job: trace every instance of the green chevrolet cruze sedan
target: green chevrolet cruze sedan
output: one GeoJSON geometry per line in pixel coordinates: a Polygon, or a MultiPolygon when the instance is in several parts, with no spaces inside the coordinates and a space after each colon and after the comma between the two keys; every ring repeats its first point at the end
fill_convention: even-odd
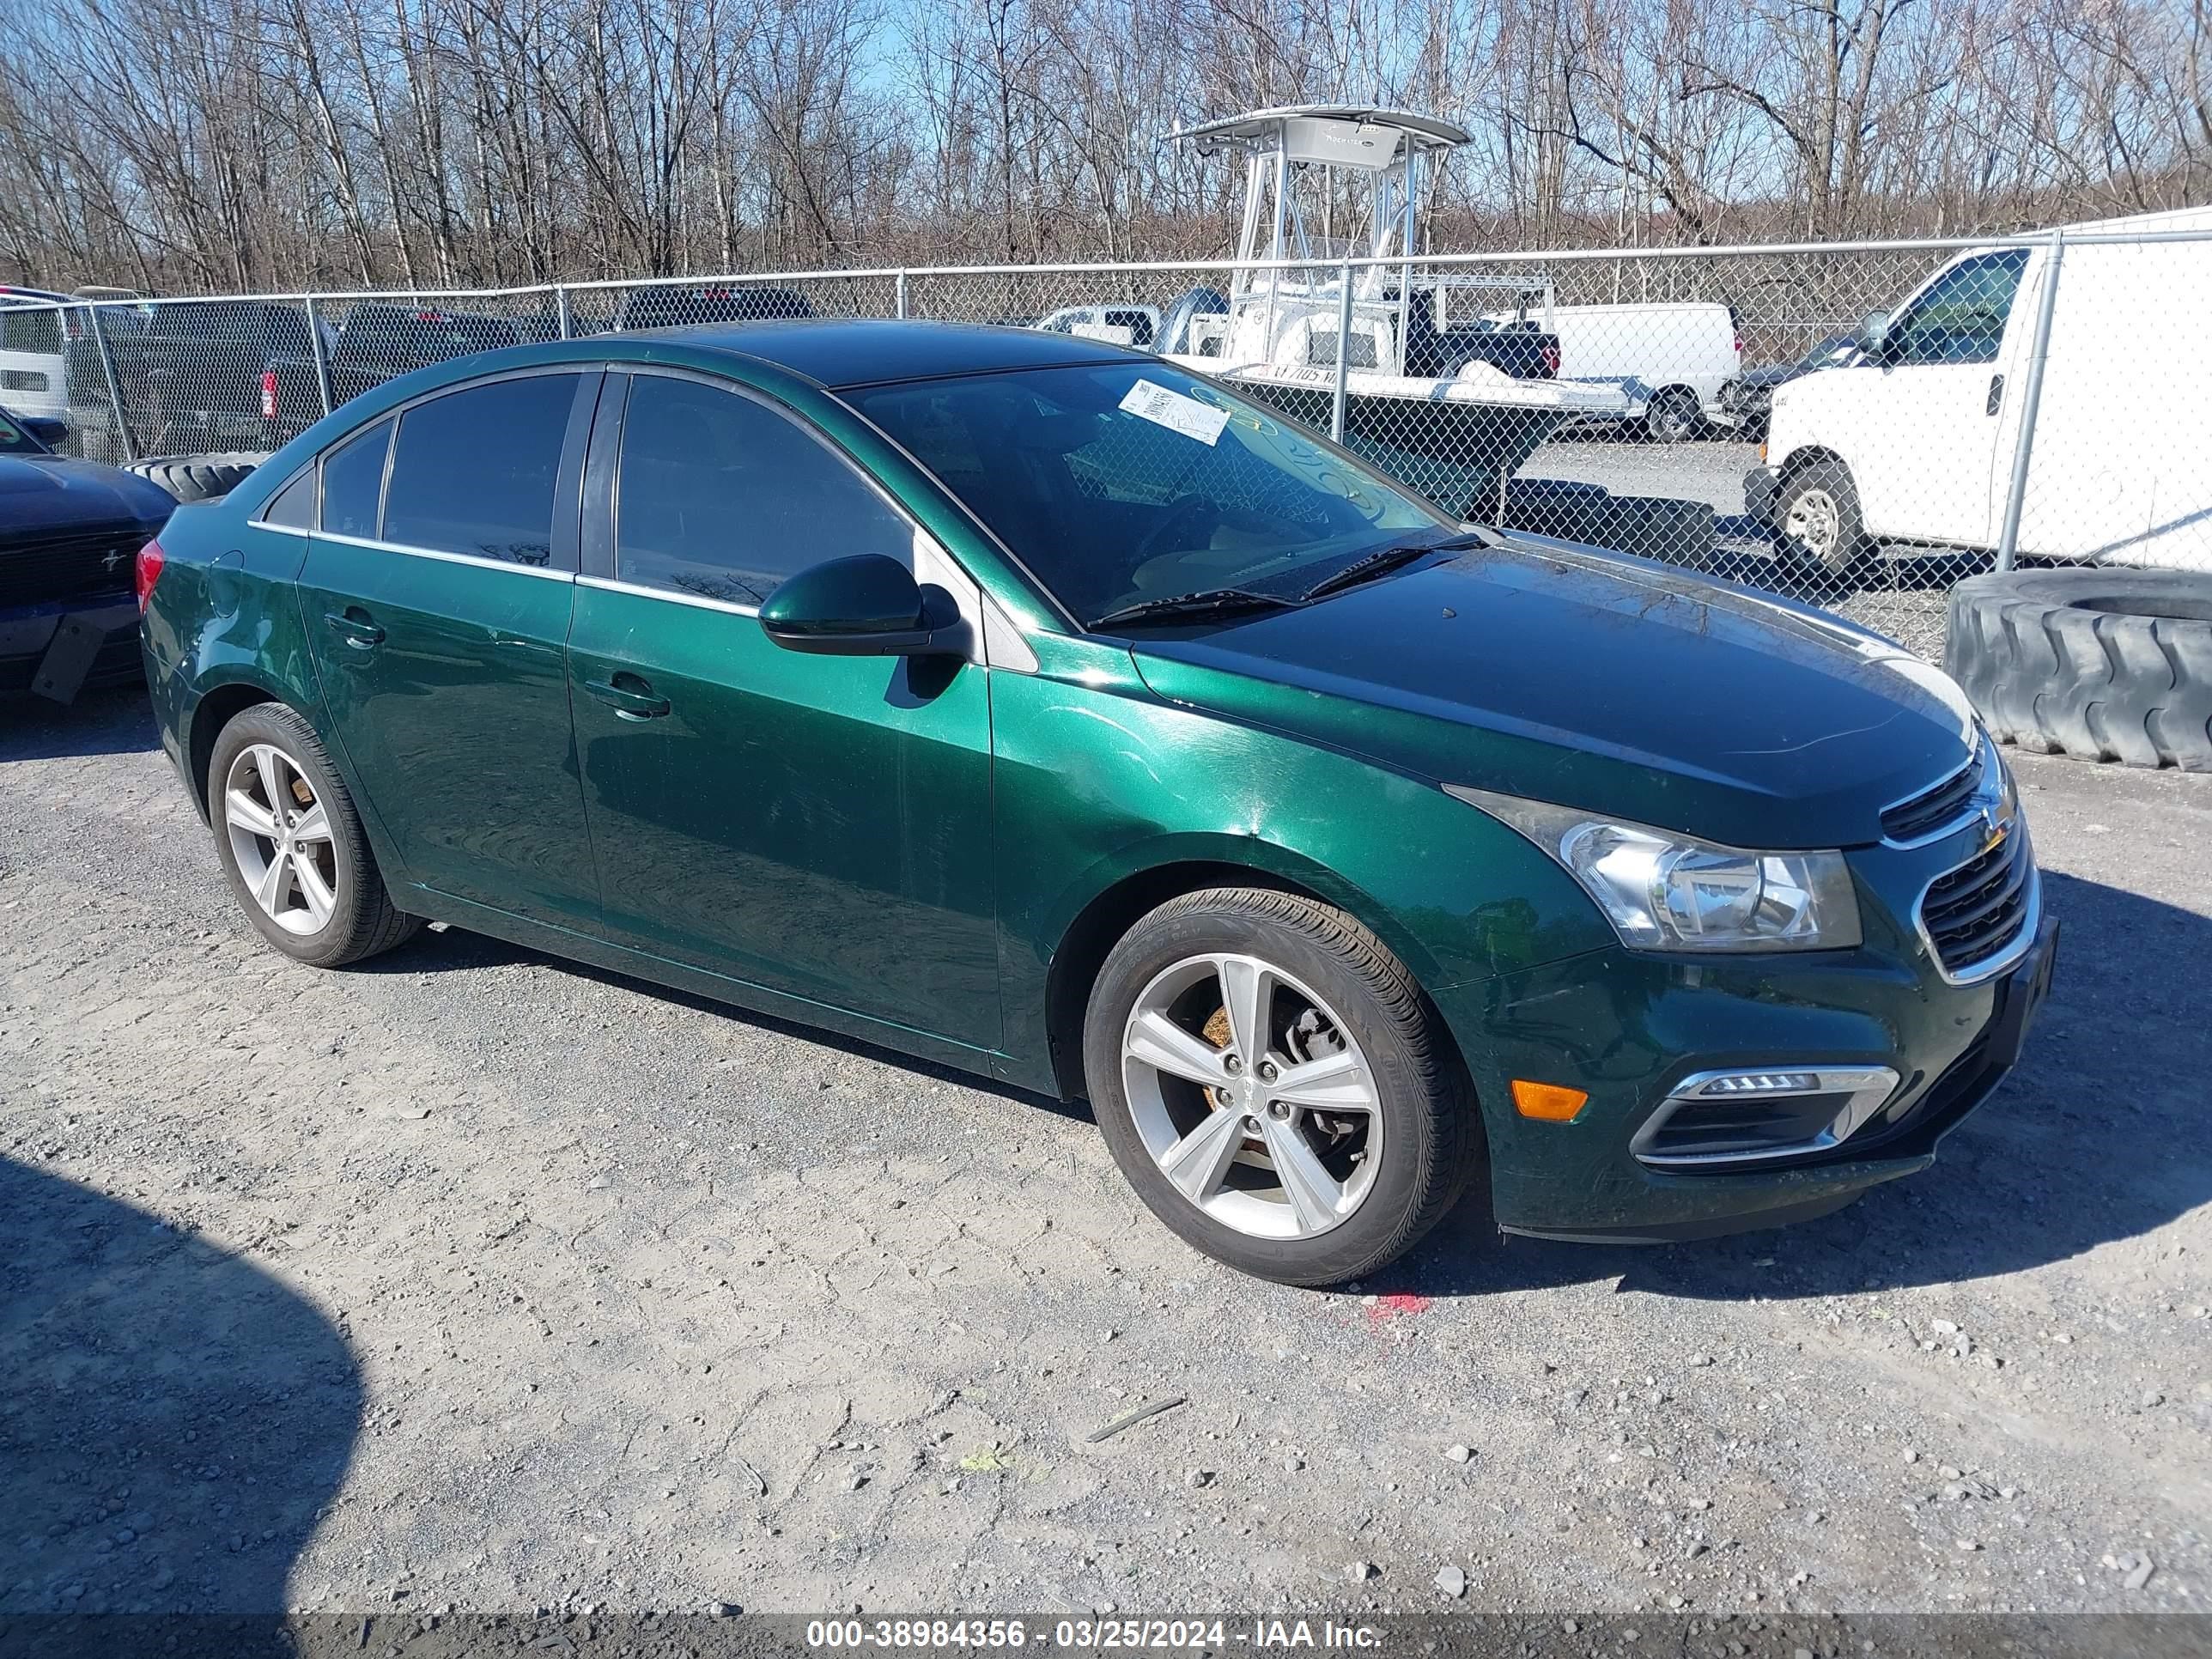
{"type": "Polygon", "coordinates": [[[1828,616],[1626,557],[1463,525],[1282,416],[1150,356],[1054,334],[902,323],[801,321],[600,337],[483,354],[398,379],[315,424],[222,502],[181,507],[138,563],[147,668],[161,731],[247,920],[288,956],[332,968],[392,947],[434,919],[1091,1104],[1113,1155],[1152,1212],[1194,1246],[1245,1271],[1299,1285],[1343,1281],[1397,1256],[1480,1178],[1501,1228],[1575,1240],[1677,1240],[1814,1216],[1931,1162],[1936,1144],[2012,1067],[2049,977],[2054,937],[2008,773],[1952,683],[1901,649],[1828,616]]]}

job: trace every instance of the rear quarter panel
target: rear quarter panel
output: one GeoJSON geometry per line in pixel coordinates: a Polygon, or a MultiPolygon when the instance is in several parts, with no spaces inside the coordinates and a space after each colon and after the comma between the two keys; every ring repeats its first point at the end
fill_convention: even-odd
{"type": "Polygon", "coordinates": [[[251,500],[181,506],[159,536],[166,562],[142,625],[147,679],[163,744],[204,814],[204,763],[221,726],[244,702],[265,695],[302,713],[327,741],[330,734],[293,586],[307,547],[306,537],[252,527],[246,520],[266,491],[256,489],[251,500]]]}

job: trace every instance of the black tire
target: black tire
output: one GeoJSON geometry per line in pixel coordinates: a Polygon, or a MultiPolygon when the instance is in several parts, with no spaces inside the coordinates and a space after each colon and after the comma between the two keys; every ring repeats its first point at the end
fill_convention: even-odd
{"type": "Polygon", "coordinates": [[[340,967],[387,951],[410,938],[422,924],[395,906],[379,870],[354,804],[311,726],[296,712],[279,702],[252,704],[234,718],[216,737],[206,779],[211,829],[226,878],[247,919],[269,943],[292,959],[319,967],[340,967]],[[240,753],[258,743],[274,746],[289,759],[328,817],[336,901],[325,922],[313,933],[290,932],[270,916],[256,899],[234,848],[225,781],[240,753]]]}
{"type": "Polygon", "coordinates": [[[1481,1141],[1474,1103],[1462,1068],[1410,974],[1375,936],[1341,911],[1281,891],[1238,888],[1200,890],[1170,900],[1139,920],[1110,951],[1092,988],[1085,1018],[1083,1050],[1090,1097],[1108,1147],[1133,1188],[1153,1213],[1194,1248],[1242,1272],[1287,1285],[1323,1287],[1369,1274],[1401,1255],[1451,1209],[1477,1165],[1481,1141]],[[1364,1199],[1340,1223],[1310,1238],[1267,1238],[1238,1231],[1201,1211],[1169,1181],[1146,1146],[1125,1088],[1122,1060],[1124,1036],[1139,997],[1158,975],[1193,957],[1214,951],[1255,955],[1304,982],[1333,1008],[1369,1063],[1385,1126],[1380,1161],[1364,1199]]]}
{"type": "Polygon", "coordinates": [[[1683,387],[1671,387],[1657,392],[1648,401],[1643,422],[1646,437],[1653,442],[1673,443],[1686,441],[1697,434],[1703,422],[1702,410],[1694,393],[1683,387]]]}
{"type": "Polygon", "coordinates": [[[1967,578],[1951,590],[1944,660],[1996,738],[2034,750],[2142,767],[2212,772],[2212,574],[2111,568],[2014,570],[1967,578]]]}
{"type": "Polygon", "coordinates": [[[1855,484],[1847,466],[1838,460],[1821,459],[1793,467],[1783,479],[1773,508],[1773,525],[1785,549],[1838,574],[1847,574],[1864,564],[1870,553],[1855,484]],[[1792,528],[1793,519],[1801,516],[1801,528],[1813,531],[1809,537],[1792,528]]]}
{"type": "Polygon", "coordinates": [[[222,498],[268,458],[266,452],[231,452],[151,458],[125,464],[122,470],[140,475],[158,484],[181,503],[222,498]]]}

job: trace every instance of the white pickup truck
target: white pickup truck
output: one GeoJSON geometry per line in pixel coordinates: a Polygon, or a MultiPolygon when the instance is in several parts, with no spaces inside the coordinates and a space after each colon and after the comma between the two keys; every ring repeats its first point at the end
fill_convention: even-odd
{"type": "MultiPolygon", "coordinates": [[[[1846,570],[1885,543],[1986,550],[2002,538],[2051,248],[2043,244],[1966,251],[1936,272],[1893,313],[1868,319],[1858,361],[1803,375],[1775,391],[1765,462],[1746,479],[1747,507],[1828,567],[1846,570]]],[[[2068,241],[2060,255],[2044,377],[2015,551],[2046,558],[2212,570],[2212,473],[2203,463],[2212,413],[2212,237],[2197,240],[2068,241]]],[[[2137,235],[2212,229],[2212,210],[2197,209],[2066,228],[2075,235],[2137,235]]]]}

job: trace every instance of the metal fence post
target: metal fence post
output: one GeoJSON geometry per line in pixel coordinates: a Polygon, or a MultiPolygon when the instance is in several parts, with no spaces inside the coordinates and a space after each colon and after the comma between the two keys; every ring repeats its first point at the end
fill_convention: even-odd
{"type": "Polygon", "coordinates": [[[125,410],[112,354],[100,318],[99,307],[95,304],[87,306],[88,318],[100,361],[112,410],[125,459],[134,461],[139,459],[136,441],[125,410]]]}
{"type": "Polygon", "coordinates": [[[1340,265],[1340,283],[1338,310],[1337,349],[1331,414],[1330,436],[1340,445],[1345,440],[1350,330],[1352,315],[1352,280],[1351,261],[1347,256],[1340,265]]]}
{"type": "Polygon", "coordinates": [[[896,275],[896,317],[899,319],[906,319],[908,315],[908,292],[907,271],[902,269],[896,275]]]}
{"type": "Polygon", "coordinates": [[[2024,392],[2002,527],[1996,557],[1996,568],[2001,571],[2013,568],[2029,474],[2053,313],[2063,252],[2063,233],[2055,229],[2051,232],[2032,346],[2027,381],[2024,392]]]}
{"type": "Polygon", "coordinates": [[[565,285],[556,284],[554,290],[560,340],[566,341],[573,338],[573,320],[569,292],[565,285]]]}
{"type": "Polygon", "coordinates": [[[314,297],[309,295],[304,302],[322,412],[326,415],[331,411],[333,404],[331,375],[314,297]]]}

